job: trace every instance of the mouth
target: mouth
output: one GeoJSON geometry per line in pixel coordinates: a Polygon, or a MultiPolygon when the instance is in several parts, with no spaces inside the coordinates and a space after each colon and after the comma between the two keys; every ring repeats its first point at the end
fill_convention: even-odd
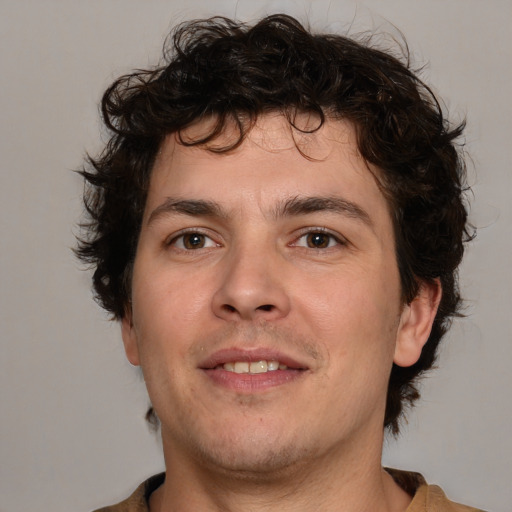
{"type": "Polygon", "coordinates": [[[280,370],[287,370],[288,366],[276,360],[262,360],[253,362],[243,361],[239,361],[227,362],[221,365],[217,365],[215,369],[220,369],[239,374],[260,374],[280,370]]]}
{"type": "Polygon", "coordinates": [[[269,389],[287,383],[304,375],[309,368],[304,364],[286,355],[274,351],[262,350],[256,350],[250,351],[234,349],[228,349],[216,353],[198,367],[216,384],[240,392],[254,392],[269,389]]]}

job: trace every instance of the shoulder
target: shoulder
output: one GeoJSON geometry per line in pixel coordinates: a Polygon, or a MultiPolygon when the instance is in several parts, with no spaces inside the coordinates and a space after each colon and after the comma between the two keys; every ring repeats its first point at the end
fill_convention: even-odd
{"type": "MultiPolygon", "coordinates": [[[[421,499],[418,501],[424,506],[424,510],[428,512],[485,512],[480,509],[460,504],[449,500],[441,488],[436,485],[429,485],[425,484],[418,489],[417,494],[421,499]]],[[[416,495],[412,502],[416,501],[416,495]]],[[[417,509],[413,509],[409,512],[413,512],[417,509]]]]}
{"type": "Polygon", "coordinates": [[[116,504],[98,509],[93,512],[149,512],[148,503],[149,495],[162,484],[165,479],[165,472],[152,477],[140,484],[134,492],[126,499],[116,504]]]}
{"type": "Polygon", "coordinates": [[[480,509],[475,508],[457,503],[450,500],[439,486],[435,485],[429,485],[422,476],[418,473],[409,472],[386,468],[393,478],[404,490],[410,494],[413,498],[406,512],[485,512],[480,509]]]}

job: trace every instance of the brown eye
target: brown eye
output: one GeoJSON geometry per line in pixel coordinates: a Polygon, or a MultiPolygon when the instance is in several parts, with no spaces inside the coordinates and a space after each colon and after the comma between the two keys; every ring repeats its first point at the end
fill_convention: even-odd
{"type": "Polygon", "coordinates": [[[201,234],[197,233],[192,233],[183,235],[183,244],[184,248],[191,250],[203,248],[205,245],[205,236],[201,234]]]}
{"type": "Polygon", "coordinates": [[[315,249],[319,250],[326,249],[334,249],[334,248],[347,245],[342,237],[321,229],[308,231],[294,241],[291,245],[297,247],[302,247],[308,249],[315,249]]]}
{"type": "Polygon", "coordinates": [[[306,237],[306,242],[308,247],[311,248],[321,249],[329,247],[331,242],[334,238],[330,235],[325,233],[318,232],[314,233],[309,233],[306,237]]]}
{"type": "Polygon", "coordinates": [[[182,234],[173,239],[169,244],[171,246],[177,249],[188,251],[217,247],[219,245],[208,236],[199,232],[192,232],[182,234]]]}

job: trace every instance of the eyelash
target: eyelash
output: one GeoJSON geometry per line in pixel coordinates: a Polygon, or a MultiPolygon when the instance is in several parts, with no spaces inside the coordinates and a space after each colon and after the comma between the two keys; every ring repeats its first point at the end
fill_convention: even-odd
{"type": "MultiPolygon", "coordinates": [[[[301,233],[293,242],[288,245],[291,247],[299,247],[319,251],[332,249],[336,246],[343,246],[347,245],[347,241],[338,235],[336,235],[324,228],[318,227],[309,228],[301,233]],[[320,235],[328,238],[326,247],[309,247],[308,242],[304,245],[298,244],[301,240],[314,235],[320,235]]],[[[220,244],[207,234],[199,229],[192,229],[179,232],[173,235],[164,245],[171,246],[180,251],[191,252],[203,249],[208,249],[216,247],[220,247],[220,244]],[[185,247],[185,237],[194,235],[202,238],[204,243],[209,244],[198,247],[185,247]]]]}
{"type": "Polygon", "coordinates": [[[294,246],[302,247],[306,249],[310,249],[318,251],[332,249],[336,246],[343,246],[347,245],[347,241],[338,235],[331,232],[324,228],[314,227],[316,228],[309,228],[298,236],[292,244],[289,245],[294,246]],[[297,243],[302,239],[313,235],[319,235],[329,238],[327,247],[317,247],[301,246],[297,243]],[[335,244],[331,245],[332,241],[335,244]]]}
{"type": "Polygon", "coordinates": [[[207,249],[221,246],[212,237],[198,229],[192,229],[190,230],[185,230],[173,235],[166,243],[165,245],[174,247],[175,249],[188,252],[203,249],[207,249]],[[188,248],[184,246],[185,237],[194,235],[210,241],[210,246],[204,247],[188,248]],[[182,248],[177,245],[181,242],[182,248]]]}

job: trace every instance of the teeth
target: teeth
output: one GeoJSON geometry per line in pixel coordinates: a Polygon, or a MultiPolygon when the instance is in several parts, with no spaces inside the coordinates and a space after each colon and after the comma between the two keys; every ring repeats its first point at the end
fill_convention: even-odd
{"type": "Polygon", "coordinates": [[[268,371],[268,365],[266,361],[261,361],[257,362],[251,362],[249,366],[249,372],[253,374],[260,373],[264,373],[268,371]]]}
{"type": "Polygon", "coordinates": [[[234,372],[237,373],[249,373],[249,363],[247,362],[235,362],[234,365],[234,372]]]}
{"type": "Polygon", "coordinates": [[[255,362],[246,362],[242,361],[228,362],[221,366],[224,370],[240,374],[247,373],[253,374],[264,373],[268,372],[268,371],[285,370],[288,368],[286,365],[282,364],[275,360],[269,361],[262,360],[255,362]]]}
{"type": "MultiPolygon", "coordinates": [[[[267,366],[268,370],[270,371],[274,371],[278,369],[280,365],[279,365],[278,361],[268,361],[267,366]]],[[[282,368],[285,369],[287,368],[282,368]]]]}

